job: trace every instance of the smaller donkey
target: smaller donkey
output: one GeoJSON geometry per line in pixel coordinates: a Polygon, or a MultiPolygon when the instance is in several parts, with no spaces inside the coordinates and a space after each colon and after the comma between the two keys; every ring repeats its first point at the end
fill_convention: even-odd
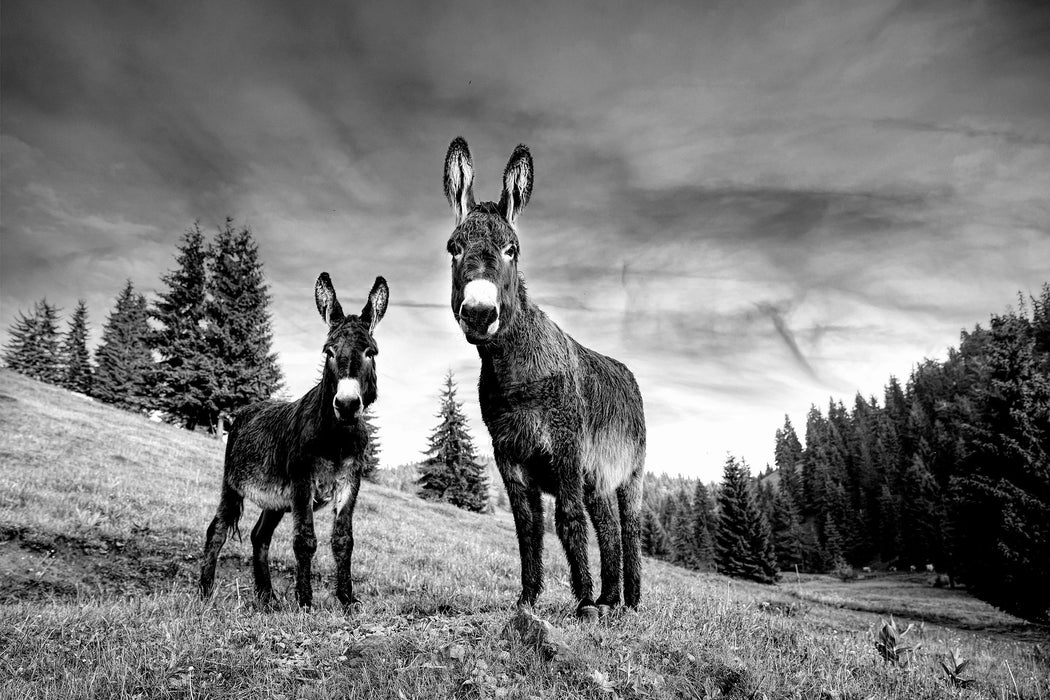
{"type": "Polygon", "coordinates": [[[215,517],[208,528],[200,579],[201,598],[211,595],[218,556],[231,527],[236,533],[244,497],[263,508],[251,535],[256,596],[260,607],[267,607],[273,600],[268,557],[271,536],[286,511],[293,512],[293,549],[297,562],[296,591],[298,605],[306,609],[312,605],[311,564],[316,545],[312,513],[334,499],[335,521],[332,533],[332,546],[337,569],[336,596],[347,610],[355,601],[351,576],[351,559],[354,545],[352,517],[359,489],[367,435],[362,413],[377,397],[375,356],[379,353],[372,334],[386,311],[389,293],[385,278],[377,277],[360,316],[344,316],[328,273],[323,271],[315,285],[315,302],[329,329],[324,348],[325,361],[321,381],[296,402],[264,401],[244,407],[235,417],[227,441],[221,497],[215,517]]]}

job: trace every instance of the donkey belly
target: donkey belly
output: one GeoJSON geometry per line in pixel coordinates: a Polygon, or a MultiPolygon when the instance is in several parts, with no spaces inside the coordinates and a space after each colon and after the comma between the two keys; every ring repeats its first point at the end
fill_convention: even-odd
{"type": "MultiPolygon", "coordinates": [[[[273,469],[250,475],[231,485],[247,499],[266,510],[290,511],[292,507],[293,487],[291,478],[283,474],[277,474],[273,469]]],[[[325,459],[317,459],[314,464],[310,476],[312,496],[312,509],[317,510],[329,503],[334,497],[341,484],[350,478],[353,465],[351,459],[340,463],[325,459]]]]}
{"type": "Polygon", "coordinates": [[[581,447],[581,466],[587,479],[591,482],[599,493],[608,493],[628,481],[639,467],[643,459],[638,442],[616,426],[610,426],[584,436],[581,447]]]}

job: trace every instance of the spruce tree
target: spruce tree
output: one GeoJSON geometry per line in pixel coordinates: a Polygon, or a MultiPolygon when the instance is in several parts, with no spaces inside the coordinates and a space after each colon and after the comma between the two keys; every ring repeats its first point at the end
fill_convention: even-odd
{"type": "Polygon", "coordinates": [[[693,512],[694,516],[693,531],[694,557],[699,567],[704,568],[713,566],[714,556],[714,537],[716,526],[716,518],[714,512],[714,506],[707,488],[699,478],[695,487],[693,505],[693,512]]]}
{"type": "Polygon", "coordinates": [[[271,349],[273,333],[269,309],[270,298],[256,244],[248,227],[235,229],[232,219],[228,218],[209,249],[206,315],[208,326],[208,338],[214,364],[215,390],[209,410],[209,425],[216,426],[220,412],[228,414],[245,405],[268,398],[281,387],[282,379],[276,356],[271,349]]]}
{"type": "Polygon", "coordinates": [[[85,394],[90,394],[92,389],[93,371],[90,361],[90,354],[87,347],[87,309],[85,301],[80,299],[70,320],[67,332],[63,340],[61,350],[63,373],[63,379],[62,384],[69,390],[85,394]]]}
{"type": "Polygon", "coordinates": [[[362,476],[370,481],[374,481],[377,477],[377,472],[379,468],[379,455],[381,450],[378,438],[378,429],[374,422],[370,406],[364,413],[362,419],[364,423],[368,439],[363,459],[362,476]]]}
{"type": "Polygon", "coordinates": [[[773,546],[780,570],[791,570],[797,568],[806,568],[806,555],[803,529],[800,516],[792,498],[790,490],[780,489],[775,497],[773,516],[771,526],[773,534],[773,546]]]}
{"type": "Polygon", "coordinates": [[[1033,620],[1050,621],[1050,608],[1045,591],[1050,590],[1050,379],[1045,370],[1050,359],[1044,345],[1047,320],[1041,316],[1050,305],[1050,287],[1044,287],[1031,321],[1022,310],[993,317],[989,329],[965,336],[960,351],[973,384],[964,408],[962,464],[950,484],[955,540],[953,548],[959,571],[972,593],[1008,611],[1033,620]]]}
{"type": "Polygon", "coordinates": [[[215,399],[218,387],[216,360],[208,343],[207,252],[199,226],[195,223],[184,235],[178,247],[177,269],[162,275],[162,282],[167,286],[150,309],[150,317],[158,324],[150,338],[152,347],[160,358],[154,367],[158,406],[191,430],[201,423],[211,428],[218,409],[215,399]]]}
{"type": "Polygon", "coordinates": [[[731,576],[745,578],[764,583],[770,583],[776,580],[777,570],[768,525],[759,511],[752,493],[749,473],[745,464],[729,456],[724,469],[723,485],[719,495],[719,512],[718,528],[715,540],[715,560],[718,571],[731,576]]]}
{"type": "Polygon", "coordinates": [[[776,431],[775,438],[774,458],[780,477],[781,488],[790,492],[793,499],[798,499],[801,495],[801,472],[803,456],[802,446],[789,417],[785,414],[784,427],[776,431]]]}
{"type": "Polygon", "coordinates": [[[484,468],[478,463],[472,438],[469,433],[466,418],[461,409],[462,404],[456,401],[456,388],[452,372],[448,371],[441,397],[441,408],[437,416],[441,421],[431,434],[427,458],[420,466],[420,476],[418,481],[421,497],[430,500],[443,500],[463,509],[479,512],[486,510],[488,505],[488,488],[484,468]]]}
{"type": "Polygon", "coordinates": [[[57,308],[44,299],[35,303],[32,314],[27,317],[21,311],[10,331],[11,339],[4,349],[4,360],[8,367],[22,374],[45,382],[57,384],[61,382],[62,376],[60,341],[57,328],[57,308]]]}
{"type": "Polygon", "coordinates": [[[148,342],[150,333],[147,317],[147,303],[144,296],[135,292],[132,282],[128,280],[117,297],[114,309],[110,314],[102,330],[102,339],[96,354],[97,367],[93,389],[93,395],[102,401],[133,410],[147,410],[154,400],[151,381],[153,362],[148,342]]]}
{"type": "Polygon", "coordinates": [[[661,559],[667,555],[669,548],[668,537],[657,516],[651,508],[645,507],[643,511],[641,529],[641,543],[643,552],[647,555],[661,559]]]}
{"type": "Polygon", "coordinates": [[[695,557],[695,548],[693,533],[696,517],[693,511],[693,506],[689,494],[683,487],[676,496],[671,496],[676,502],[676,507],[672,516],[670,530],[672,562],[679,565],[693,567],[697,565],[695,557]]]}

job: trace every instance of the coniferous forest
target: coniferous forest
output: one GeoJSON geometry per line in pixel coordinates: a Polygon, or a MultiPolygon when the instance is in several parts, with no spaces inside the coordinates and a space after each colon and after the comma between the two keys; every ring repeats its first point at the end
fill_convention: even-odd
{"type": "MultiPolygon", "coordinates": [[[[906,382],[890,376],[881,396],[855,396],[849,406],[833,398],[824,409],[812,406],[800,431],[787,418],[774,437],[775,468],[750,481],[750,494],[769,529],[770,544],[780,571],[834,571],[845,576],[854,568],[939,572],[938,583],[966,586],[971,592],[1009,612],[1031,619],[1048,620],[1050,581],[1050,284],[1034,299],[1019,299],[1017,306],[966,332],[943,361],[926,359],[915,366],[906,382]]],[[[648,553],[681,564],[764,580],[762,546],[741,546],[755,526],[745,500],[739,494],[739,465],[730,457],[723,486],[710,488],[686,479],[652,476],[647,483],[644,545],[648,553]],[[712,518],[711,489],[719,491],[712,518]],[[748,561],[727,561],[727,551],[748,561]]]]}

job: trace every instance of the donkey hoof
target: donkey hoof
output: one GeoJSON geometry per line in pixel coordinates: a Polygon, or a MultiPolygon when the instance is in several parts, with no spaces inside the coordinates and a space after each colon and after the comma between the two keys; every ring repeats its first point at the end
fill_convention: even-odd
{"type": "Polygon", "coordinates": [[[599,618],[599,609],[593,605],[584,605],[579,607],[576,614],[579,620],[590,623],[596,622],[599,618]]]}
{"type": "Polygon", "coordinates": [[[603,619],[608,617],[613,612],[613,607],[609,605],[605,604],[599,604],[597,607],[597,611],[599,618],[603,619]]]}

